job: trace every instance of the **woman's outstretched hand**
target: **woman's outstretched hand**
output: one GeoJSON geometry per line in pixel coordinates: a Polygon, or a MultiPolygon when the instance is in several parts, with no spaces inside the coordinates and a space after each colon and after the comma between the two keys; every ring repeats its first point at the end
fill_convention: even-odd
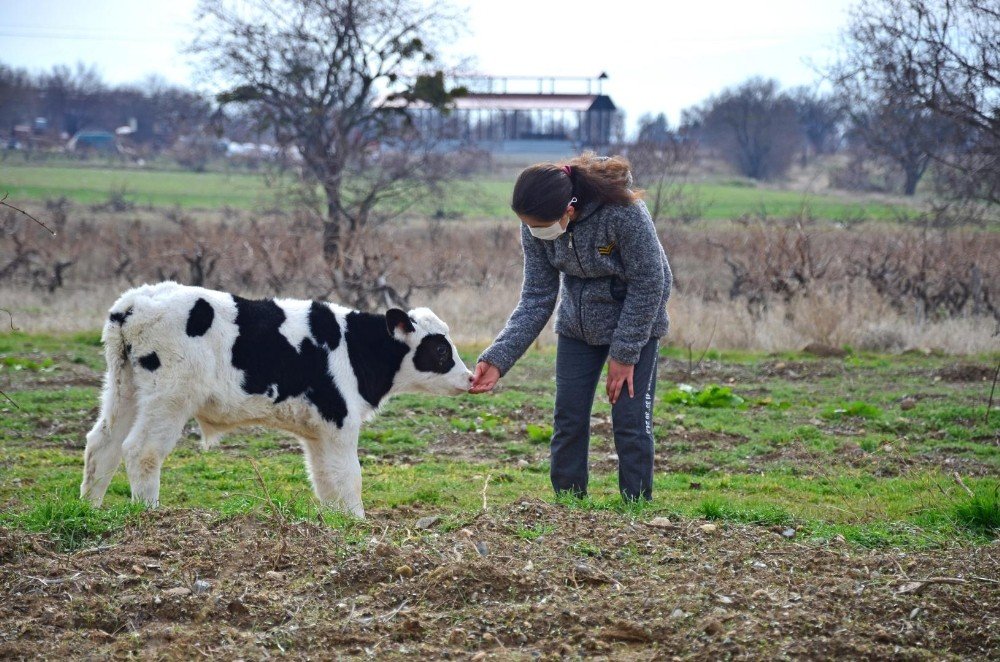
{"type": "Polygon", "coordinates": [[[618,401],[623,387],[627,384],[629,397],[634,398],[634,388],[633,384],[634,366],[620,363],[613,359],[609,360],[607,383],[607,394],[611,404],[613,405],[618,401]]]}
{"type": "Polygon", "coordinates": [[[476,366],[471,386],[469,392],[474,394],[487,392],[493,389],[500,378],[499,368],[481,360],[476,366]]]}

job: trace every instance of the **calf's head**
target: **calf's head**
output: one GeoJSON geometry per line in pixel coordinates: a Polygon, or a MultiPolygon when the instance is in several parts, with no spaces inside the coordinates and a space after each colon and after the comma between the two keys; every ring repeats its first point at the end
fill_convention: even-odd
{"type": "Polygon", "coordinates": [[[408,312],[398,309],[391,309],[385,314],[389,332],[395,339],[406,344],[411,350],[404,358],[395,382],[399,391],[414,391],[449,395],[467,392],[470,386],[472,374],[465,365],[449,336],[449,327],[428,308],[416,308],[408,312]]]}

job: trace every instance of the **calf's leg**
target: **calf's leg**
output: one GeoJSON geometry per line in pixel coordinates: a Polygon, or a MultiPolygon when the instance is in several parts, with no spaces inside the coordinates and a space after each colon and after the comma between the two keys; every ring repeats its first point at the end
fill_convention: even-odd
{"type": "Polygon", "coordinates": [[[361,489],[362,482],[360,464],[357,453],[358,430],[343,430],[330,432],[311,438],[303,438],[303,443],[309,475],[317,497],[321,503],[331,505],[361,518],[365,518],[361,489]]]}
{"type": "Polygon", "coordinates": [[[122,461],[122,448],[123,442],[135,421],[136,409],[134,386],[131,381],[130,376],[127,372],[115,377],[121,379],[121,383],[116,383],[111,376],[107,378],[100,416],[92,429],[86,436],[86,446],[84,454],[84,469],[80,492],[81,498],[87,499],[95,506],[100,506],[115,472],[122,461]]]}
{"type": "Polygon", "coordinates": [[[158,505],[159,488],[162,463],[177,442],[189,417],[188,413],[175,410],[153,403],[147,403],[140,407],[135,424],[124,441],[123,450],[127,472],[131,488],[132,500],[154,507],[158,505]]]}

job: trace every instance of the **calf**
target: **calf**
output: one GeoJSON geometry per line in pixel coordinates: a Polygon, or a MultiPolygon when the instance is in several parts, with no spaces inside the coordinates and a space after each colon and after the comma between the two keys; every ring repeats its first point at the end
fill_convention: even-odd
{"type": "Polygon", "coordinates": [[[103,332],[107,364],[100,417],[87,437],[81,496],[99,506],[118,466],[124,458],[133,500],[154,506],[158,503],[161,466],[192,416],[199,423],[206,449],[228,430],[247,425],[264,425],[292,432],[302,444],[312,485],[319,500],[364,517],[357,446],[360,427],[390,395],[404,391],[455,394],[467,392],[472,377],[449,337],[449,327],[425,307],[406,312],[393,308],[383,315],[360,312],[324,302],[283,299],[250,300],[226,293],[165,282],[127,290],[113,306],[103,332]]]}

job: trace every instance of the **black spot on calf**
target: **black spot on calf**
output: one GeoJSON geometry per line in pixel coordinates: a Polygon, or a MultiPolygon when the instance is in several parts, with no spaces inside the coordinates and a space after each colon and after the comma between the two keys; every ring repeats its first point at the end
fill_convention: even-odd
{"type": "Polygon", "coordinates": [[[309,313],[309,325],[312,336],[318,343],[329,351],[333,351],[338,347],[341,337],[341,329],[333,312],[328,305],[313,301],[309,313]]]}
{"type": "Polygon", "coordinates": [[[366,401],[376,407],[389,391],[405,356],[409,350],[408,346],[389,335],[386,316],[359,312],[352,312],[347,315],[346,340],[350,362],[357,379],[359,392],[366,401]]]}
{"type": "Polygon", "coordinates": [[[414,357],[414,364],[418,371],[433,372],[443,374],[447,373],[454,367],[455,363],[451,344],[443,334],[430,334],[423,338],[417,348],[414,357]]]}
{"type": "Polygon", "coordinates": [[[324,306],[332,319],[328,318],[321,312],[316,312],[315,327],[313,317],[317,304],[310,309],[310,324],[319,346],[307,336],[297,350],[278,330],[286,318],[285,312],[272,300],[250,300],[234,296],[237,312],[236,321],[238,336],[233,346],[232,365],[244,372],[242,387],[246,393],[268,395],[276,404],[292,397],[305,396],[318,410],[324,419],[342,426],[347,413],[346,403],[328,371],[328,349],[335,333],[338,339],[340,331],[328,307],[324,306]]]}
{"type": "Polygon", "coordinates": [[[130,307],[123,312],[114,312],[109,315],[109,320],[114,323],[118,324],[119,326],[123,325],[126,320],[133,313],[133,309],[134,308],[130,307]]]}
{"type": "Polygon", "coordinates": [[[210,304],[202,298],[199,298],[190,310],[186,326],[186,332],[189,337],[197,337],[205,335],[211,326],[215,315],[214,310],[210,304]]]}
{"type": "Polygon", "coordinates": [[[160,359],[156,353],[152,352],[139,358],[138,361],[142,367],[151,372],[157,370],[161,365],[160,359]]]}

